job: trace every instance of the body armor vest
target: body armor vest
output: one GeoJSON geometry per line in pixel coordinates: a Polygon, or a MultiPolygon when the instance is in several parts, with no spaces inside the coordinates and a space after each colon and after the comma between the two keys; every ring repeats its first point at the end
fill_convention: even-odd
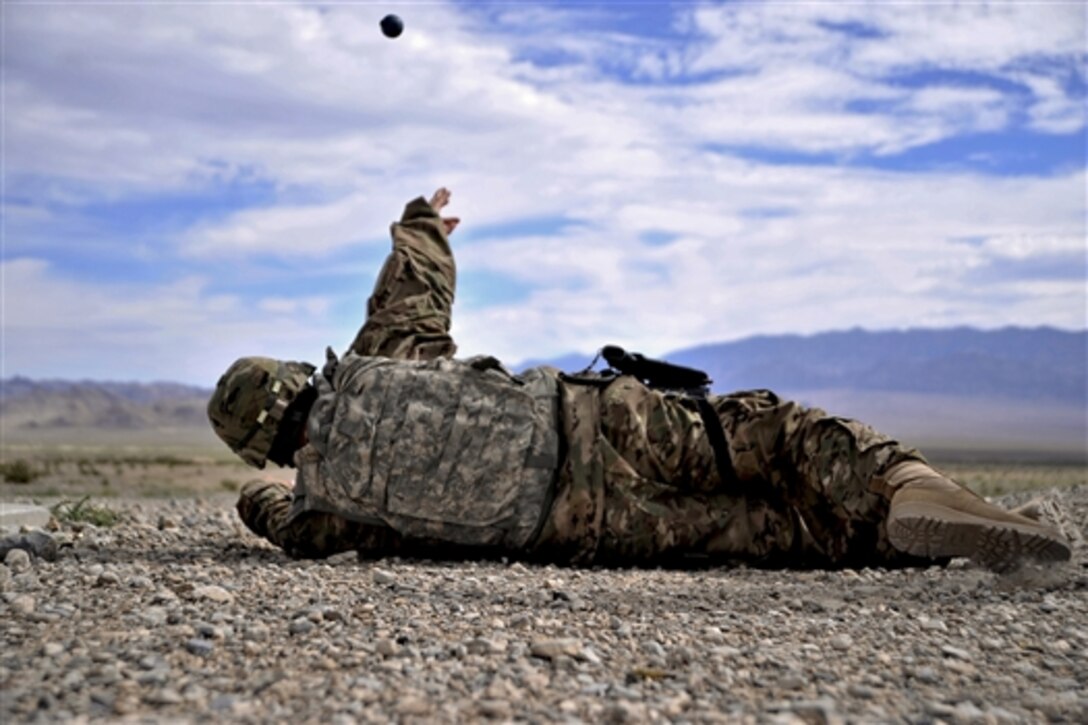
{"type": "Polygon", "coordinates": [[[330,383],[324,376],[317,376],[318,397],[307,421],[309,444],[297,454],[298,472],[292,517],[304,511],[323,511],[361,522],[387,526],[404,536],[465,545],[520,549],[533,542],[549,509],[559,460],[558,388],[555,378],[537,369],[512,377],[495,359],[408,361],[348,354],[337,366],[330,383]]]}

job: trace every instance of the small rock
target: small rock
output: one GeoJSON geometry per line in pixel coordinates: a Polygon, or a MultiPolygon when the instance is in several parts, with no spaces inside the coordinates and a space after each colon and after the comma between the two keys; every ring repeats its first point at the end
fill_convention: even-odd
{"type": "Polygon", "coordinates": [[[477,638],[469,641],[465,645],[466,649],[469,654],[486,655],[497,653],[501,649],[493,642],[484,638],[477,638]]]}
{"type": "Polygon", "coordinates": [[[380,586],[385,586],[394,584],[396,581],[396,577],[393,573],[386,570],[376,568],[373,570],[372,577],[374,583],[380,586]]]}
{"type": "Polygon", "coordinates": [[[183,698],[174,690],[169,688],[164,688],[148,695],[145,699],[149,704],[162,706],[182,704],[183,698]]]}
{"type": "Polygon", "coordinates": [[[946,624],[941,619],[932,619],[922,615],[919,619],[919,625],[923,630],[928,631],[946,632],[948,629],[946,624]]]}
{"type": "Polygon", "coordinates": [[[215,602],[224,604],[233,602],[234,596],[224,588],[216,585],[207,585],[195,588],[192,592],[192,597],[196,599],[207,599],[215,602]]]}
{"type": "Polygon", "coordinates": [[[965,676],[972,677],[977,673],[977,668],[971,663],[956,659],[946,659],[944,662],[944,668],[951,671],[965,676]]]}
{"type": "Polygon", "coordinates": [[[399,647],[394,640],[387,638],[382,638],[376,644],[376,649],[377,653],[385,657],[391,657],[397,655],[399,651],[399,647]]]}
{"type": "Polygon", "coordinates": [[[162,664],[162,658],[152,653],[141,658],[138,663],[141,668],[148,671],[153,670],[162,664]]]}
{"type": "Polygon", "coordinates": [[[848,634],[836,634],[829,641],[830,646],[834,649],[841,651],[849,650],[853,645],[853,640],[848,634]]]}
{"type": "Polygon", "coordinates": [[[315,629],[316,627],[315,623],[304,617],[300,617],[291,621],[288,628],[290,634],[295,635],[307,634],[315,629]]]}
{"type": "Polygon", "coordinates": [[[966,661],[970,661],[971,657],[970,653],[963,649],[955,647],[951,645],[941,645],[941,652],[947,656],[966,661]]]}
{"type": "Polygon", "coordinates": [[[31,568],[31,562],[30,555],[24,550],[20,548],[13,548],[9,550],[4,558],[4,563],[12,572],[16,574],[24,572],[31,568]]]}
{"type": "Polygon", "coordinates": [[[186,641],[186,649],[192,654],[204,657],[208,656],[214,651],[214,644],[210,641],[203,639],[198,639],[194,638],[186,641]]]}
{"type": "Polygon", "coordinates": [[[223,712],[232,710],[238,700],[232,695],[221,694],[214,697],[210,703],[210,709],[214,712],[223,712]]]}
{"type": "Polygon", "coordinates": [[[96,586],[114,586],[120,583],[120,577],[113,571],[106,570],[99,574],[96,580],[96,586]]]}
{"type": "Polygon", "coordinates": [[[778,682],[778,686],[787,690],[797,690],[802,688],[807,684],[807,680],[801,675],[797,673],[786,673],[778,682]]]}
{"type": "Polygon", "coordinates": [[[401,697],[395,706],[395,710],[399,715],[414,716],[423,716],[428,715],[431,711],[431,706],[423,698],[412,695],[401,697]]]}
{"type": "Polygon", "coordinates": [[[582,649],[581,643],[575,639],[564,638],[566,639],[558,639],[538,640],[531,643],[530,648],[530,653],[536,657],[550,660],[563,655],[571,657],[577,657],[581,655],[582,649]]]}
{"type": "Polygon", "coordinates": [[[223,631],[217,627],[207,622],[200,622],[195,625],[196,633],[201,637],[207,639],[222,639],[226,636],[223,631]]]}
{"type": "Polygon", "coordinates": [[[513,713],[510,703],[499,700],[482,700],[477,704],[481,715],[489,718],[500,719],[507,719],[511,717],[513,713]]]}
{"type": "Polygon", "coordinates": [[[849,694],[860,699],[871,699],[874,697],[875,693],[873,689],[865,685],[858,683],[851,683],[847,689],[848,694],[849,694]]]}
{"type": "Polygon", "coordinates": [[[931,715],[936,717],[945,718],[950,717],[954,712],[954,708],[942,702],[933,701],[926,703],[925,708],[926,712],[931,715]]]}
{"type": "Polygon", "coordinates": [[[913,674],[915,678],[924,683],[929,684],[934,684],[940,681],[940,676],[934,668],[925,666],[916,669],[913,674]]]}
{"type": "Polygon", "coordinates": [[[247,625],[243,633],[243,638],[247,641],[259,642],[267,640],[270,632],[269,628],[260,622],[254,622],[247,625]]]}
{"type": "Polygon", "coordinates": [[[793,702],[789,704],[789,710],[805,722],[834,723],[843,721],[836,709],[834,701],[827,699],[793,702]]]}
{"type": "Polygon", "coordinates": [[[964,701],[957,705],[951,714],[954,722],[967,724],[985,722],[985,713],[979,708],[969,701],[964,701]]]}
{"type": "Polygon", "coordinates": [[[165,625],[168,619],[168,613],[163,607],[149,607],[139,614],[141,620],[150,627],[157,627],[165,625]]]}
{"type": "Polygon", "coordinates": [[[645,707],[640,704],[625,702],[620,701],[613,704],[606,709],[603,714],[604,722],[613,723],[635,723],[645,721],[646,716],[645,707]]]}
{"type": "Polygon", "coordinates": [[[36,601],[31,595],[23,594],[15,597],[11,600],[10,605],[11,609],[16,612],[24,615],[31,614],[36,609],[36,601]]]}

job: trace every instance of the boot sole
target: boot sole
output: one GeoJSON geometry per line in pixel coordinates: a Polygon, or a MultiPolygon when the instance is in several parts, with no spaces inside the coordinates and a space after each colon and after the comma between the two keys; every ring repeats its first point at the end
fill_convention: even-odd
{"type": "Polygon", "coordinates": [[[1057,533],[1051,533],[1039,525],[994,520],[930,502],[905,502],[895,507],[887,525],[888,540],[898,549],[912,555],[930,558],[967,557],[995,571],[1006,571],[1015,567],[1024,559],[1055,562],[1068,560],[1072,553],[1057,533]]]}

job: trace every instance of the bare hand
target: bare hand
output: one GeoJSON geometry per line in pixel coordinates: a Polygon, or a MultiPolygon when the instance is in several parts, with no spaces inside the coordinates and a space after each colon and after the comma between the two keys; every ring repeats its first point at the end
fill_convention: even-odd
{"type": "Polygon", "coordinates": [[[429,203],[436,212],[440,212],[449,202],[452,193],[445,187],[442,187],[435,191],[430,200],[429,203]]]}
{"type": "MultiPolygon", "coordinates": [[[[452,193],[445,187],[440,187],[432,196],[429,203],[436,212],[440,212],[449,202],[452,193]]],[[[451,234],[461,221],[456,217],[442,217],[441,220],[444,226],[447,236],[451,234]]]]}

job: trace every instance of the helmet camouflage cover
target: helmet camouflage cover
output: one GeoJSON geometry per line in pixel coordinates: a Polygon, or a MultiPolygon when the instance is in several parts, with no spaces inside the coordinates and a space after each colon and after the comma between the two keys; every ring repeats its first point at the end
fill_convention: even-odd
{"type": "Polygon", "coordinates": [[[214,431],[225,443],[247,463],[258,468],[263,468],[275,437],[279,423],[288,406],[306,386],[315,368],[307,363],[291,362],[262,357],[246,357],[235,361],[219,380],[208,404],[207,412],[214,431]]]}

